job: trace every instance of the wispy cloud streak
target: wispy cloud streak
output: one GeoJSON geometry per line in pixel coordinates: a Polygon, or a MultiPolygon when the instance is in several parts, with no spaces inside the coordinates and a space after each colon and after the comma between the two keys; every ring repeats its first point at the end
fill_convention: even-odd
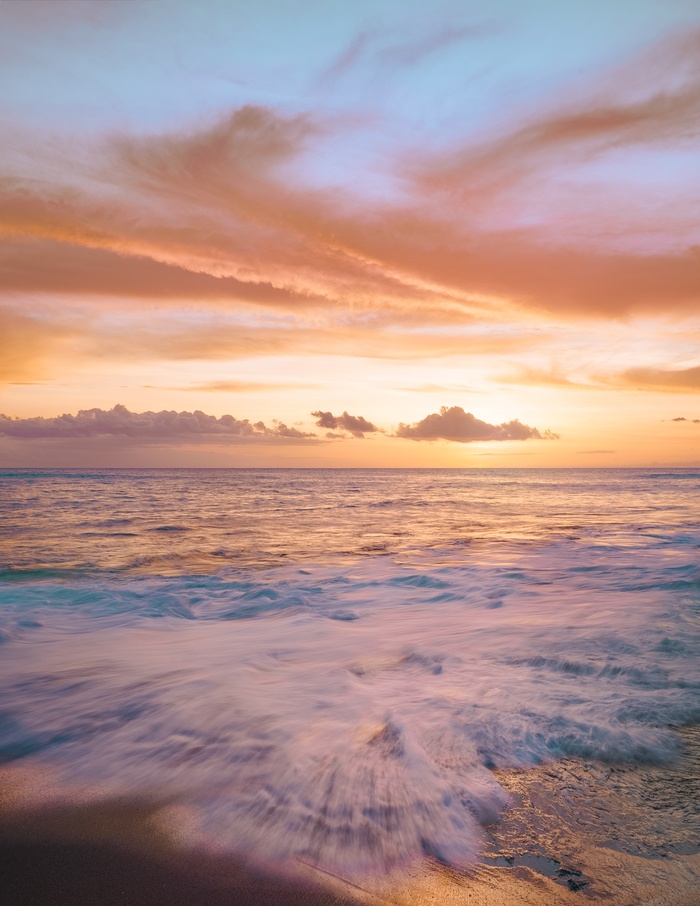
{"type": "Polygon", "coordinates": [[[691,368],[679,369],[666,369],[647,367],[640,367],[628,369],[619,376],[620,383],[628,385],[642,387],[646,389],[654,389],[676,391],[700,392],[700,365],[691,368]]]}
{"type": "MultiPolygon", "coordinates": [[[[340,310],[372,309],[416,312],[461,311],[464,318],[492,316],[515,307],[617,316],[630,311],[691,310],[700,291],[697,249],[676,242],[674,250],[631,251],[608,241],[615,222],[608,191],[587,195],[588,223],[600,222],[601,239],[580,242],[573,228],[570,241],[562,229],[567,213],[555,205],[543,221],[518,224],[536,195],[543,168],[574,165],[621,146],[684,143],[697,133],[700,116],[700,74],[686,62],[700,42],[696,34],[676,43],[675,52],[681,62],[660,88],[649,84],[630,99],[621,88],[618,99],[580,98],[479,146],[467,145],[439,158],[414,149],[410,173],[404,174],[405,201],[357,205],[349,194],[302,185],[290,176],[298,154],[309,153],[329,127],[311,116],[287,116],[249,104],[197,132],[145,137],[114,137],[88,181],[65,170],[65,182],[11,174],[0,183],[0,229],[15,235],[2,259],[8,288],[20,291],[53,287],[54,292],[191,296],[205,299],[248,300],[293,311],[323,304],[340,310]],[[31,238],[63,243],[61,247],[45,245],[46,261],[30,269],[31,238]],[[508,228],[495,226],[489,219],[505,205],[511,214],[508,228]],[[109,172],[109,184],[119,190],[106,197],[98,187],[109,172]]],[[[641,60],[635,76],[644,78],[641,60]]]]}

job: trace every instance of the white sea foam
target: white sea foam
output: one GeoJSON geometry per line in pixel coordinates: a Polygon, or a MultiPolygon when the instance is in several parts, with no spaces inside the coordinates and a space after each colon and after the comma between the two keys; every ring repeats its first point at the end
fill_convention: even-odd
{"type": "Polygon", "coordinates": [[[411,567],[384,556],[347,563],[163,578],[84,577],[80,581],[7,583],[0,599],[6,641],[0,673],[3,688],[1,740],[3,755],[52,765],[69,788],[100,789],[100,794],[163,793],[193,808],[200,817],[199,842],[281,858],[299,855],[333,867],[371,868],[393,864],[427,852],[452,863],[466,864],[478,854],[482,824],[494,821],[508,800],[491,769],[523,767],[571,755],[608,761],[665,761],[679,750],[670,726],[700,720],[697,546],[660,543],[639,548],[605,545],[595,538],[458,554],[455,550],[416,551],[411,567]]]}
{"type": "Polygon", "coordinates": [[[672,726],[700,721],[700,587],[697,473],[537,472],[29,473],[1,475],[0,513],[14,531],[0,541],[0,758],[54,771],[60,794],[74,796],[161,795],[193,818],[178,828],[181,841],[284,859],[297,855],[333,869],[381,868],[427,853],[455,864],[467,864],[479,855],[483,825],[495,821],[508,801],[493,769],[526,767],[571,756],[601,761],[662,763],[675,757],[679,746],[672,726]]]}

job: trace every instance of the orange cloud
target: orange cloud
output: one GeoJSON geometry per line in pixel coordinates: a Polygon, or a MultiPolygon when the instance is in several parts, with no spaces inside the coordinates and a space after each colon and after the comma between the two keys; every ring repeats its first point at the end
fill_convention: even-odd
{"type": "Polygon", "coordinates": [[[292,309],[321,304],[324,300],[298,295],[267,283],[246,282],[230,277],[219,277],[203,272],[192,271],[173,263],[166,263],[144,256],[49,239],[5,234],[0,249],[0,287],[7,293],[43,293],[72,295],[111,296],[137,299],[203,300],[209,302],[243,303],[292,309]]]}
{"type": "Polygon", "coordinates": [[[463,335],[440,331],[425,335],[416,332],[357,326],[335,327],[331,324],[323,327],[304,326],[294,327],[249,327],[215,322],[193,326],[175,325],[166,331],[143,327],[136,334],[130,329],[110,331],[107,335],[96,335],[92,341],[94,353],[105,353],[134,358],[150,355],[172,360],[234,358],[279,354],[296,355],[333,355],[392,360],[416,360],[454,356],[480,356],[512,352],[534,347],[545,339],[539,336],[529,337],[469,334],[463,335]]]}
{"type": "MultiPolygon", "coordinates": [[[[113,136],[83,169],[66,160],[14,162],[0,185],[0,228],[6,239],[0,258],[0,287],[13,299],[39,293],[99,300],[99,310],[106,310],[105,297],[157,301],[163,305],[190,303],[199,309],[238,310],[250,306],[319,321],[295,325],[301,330],[207,326],[193,331],[160,321],[129,335],[112,324],[109,335],[91,334],[103,353],[118,355],[154,354],[174,358],[255,355],[289,349],[398,357],[505,348],[509,341],[411,334],[404,327],[539,317],[544,312],[563,316],[621,316],[633,312],[695,313],[700,292],[700,251],[677,242],[669,219],[665,249],[655,252],[629,251],[607,240],[615,209],[608,192],[591,195],[588,223],[600,223],[604,238],[586,242],[562,229],[558,210],[542,221],[507,230],[489,223],[490,210],[528,204],[547,168],[595,158],[613,148],[657,144],[686,146],[699,127],[700,71],[695,61],[700,32],[659,49],[654,69],[647,55],[627,67],[618,86],[606,96],[593,92],[535,116],[493,139],[438,157],[413,149],[411,169],[403,171],[404,201],[358,202],[342,192],[311,188],[293,177],[298,154],[313,150],[328,128],[309,116],[283,116],[259,107],[244,106],[204,130],[145,137],[113,136]]],[[[429,53],[432,43],[453,38],[437,34],[410,52],[429,53]]]]}
{"type": "Polygon", "coordinates": [[[460,188],[464,197],[476,202],[487,194],[504,192],[543,166],[564,162],[563,154],[589,157],[623,145],[673,145],[698,136],[700,114],[700,67],[696,63],[700,47],[700,30],[671,44],[666,55],[674,70],[687,70],[687,63],[695,63],[680,85],[658,90],[644,55],[625,75],[624,84],[615,88],[620,95],[632,85],[639,91],[640,83],[649,85],[653,93],[643,98],[610,100],[608,87],[605,94],[591,97],[542,115],[482,146],[469,147],[453,152],[441,161],[430,161],[420,174],[422,182],[429,187],[453,192],[460,188]]]}
{"type": "MultiPolygon", "coordinates": [[[[524,337],[514,332],[456,332],[447,324],[424,335],[409,318],[407,330],[380,318],[342,325],[326,317],[301,321],[284,318],[257,319],[241,314],[232,318],[218,308],[209,314],[204,308],[195,315],[179,305],[163,311],[173,301],[153,297],[148,310],[135,304],[115,310],[111,299],[94,300],[87,293],[77,301],[63,296],[34,305],[34,315],[24,315],[21,295],[14,305],[0,306],[0,383],[50,378],[61,365],[61,356],[68,356],[72,368],[93,367],[96,360],[128,363],[138,361],[236,360],[283,355],[330,355],[404,361],[453,356],[484,356],[517,352],[548,340],[548,333],[540,330],[524,337]]],[[[223,380],[200,386],[195,389],[231,391],[267,388],[265,382],[255,382],[257,387],[223,380]]]]}
{"type": "Polygon", "coordinates": [[[503,383],[514,385],[559,387],[570,389],[574,388],[589,389],[596,385],[592,383],[582,383],[569,379],[560,369],[554,368],[549,369],[521,366],[516,373],[499,377],[498,380],[503,383]]]}
{"type": "Polygon", "coordinates": [[[680,391],[695,392],[700,392],[700,365],[691,368],[679,369],[666,369],[639,367],[626,370],[619,377],[620,381],[625,384],[645,389],[667,390],[676,392],[680,391]]]}
{"type": "Polygon", "coordinates": [[[553,163],[572,163],[620,146],[649,145],[675,146],[694,139],[700,131],[700,28],[688,33],[665,38],[613,72],[605,73],[577,95],[571,95],[564,101],[555,101],[550,110],[532,115],[522,124],[505,131],[493,140],[460,148],[442,157],[424,162],[416,171],[422,183],[434,189],[459,190],[473,203],[507,191],[530,174],[553,163]]]}

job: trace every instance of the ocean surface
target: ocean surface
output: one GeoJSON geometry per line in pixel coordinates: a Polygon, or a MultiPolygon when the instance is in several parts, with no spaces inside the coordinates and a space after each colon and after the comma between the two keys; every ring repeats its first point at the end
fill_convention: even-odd
{"type": "MultiPolygon", "coordinates": [[[[168,803],[178,844],[271,859],[306,859],[333,870],[378,871],[426,855],[462,867],[483,857],[485,834],[513,804],[500,772],[583,759],[591,765],[672,766],[683,748],[678,728],[700,724],[700,472],[696,470],[0,470],[0,761],[36,771],[35,803],[91,802],[133,795],[168,803]]],[[[584,775],[570,795],[586,800],[584,775]]]]}

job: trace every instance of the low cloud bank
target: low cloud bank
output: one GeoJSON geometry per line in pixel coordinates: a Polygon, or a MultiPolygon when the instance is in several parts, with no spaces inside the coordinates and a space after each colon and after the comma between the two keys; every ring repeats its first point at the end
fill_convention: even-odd
{"type": "Polygon", "coordinates": [[[193,412],[164,410],[156,412],[133,413],[121,404],[110,410],[96,408],[78,411],[77,415],[66,414],[51,418],[11,418],[0,414],[0,435],[23,439],[60,438],[88,438],[109,435],[139,439],[166,439],[191,440],[196,438],[219,439],[234,443],[255,442],[302,442],[317,436],[277,422],[270,428],[262,422],[251,423],[248,419],[240,420],[230,415],[218,417],[197,410],[193,412]]]}
{"type": "Polygon", "coordinates": [[[559,439],[557,435],[548,430],[541,432],[536,428],[525,425],[517,419],[497,425],[490,424],[475,417],[472,413],[468,413],[458,406],[440,408],[440,413],[432,413],[413,425],[400,424],[396,433],[397,437],[415,440],[448,440],[463,443],[478,441],[494,441],[540,439],[559,439]]]}
{"type": "MultiPolygon", "coordinates": [[[[303,431],[274,419],[270,427],[261,421],[254,423],[247,419],[238,419],[229,414],[218,417],[196,410],[192,412],[171,410],[132,412],[121,404],[109,410],[97,408],[81,410],[75,415],[65,414],[55,417],[13,418],[0,414],[0,437],[28,440],[55,439],[85,439],[111,436],[139,441],[159,440],[223,442],[236,444],[251,443],[323,443],[317,434],[303,431]]],[[[492,425],[455,406],[445,407],[414,424],[400,424],[395,434],[386,436],[415,440],[445,440],[457,442],[545,439],[558,439],[557,434],[528,426],[516,419],[499,425],[492,425]]],[[[384,429],[360,415],[351,415],[346,411],[337,416],[329,411],[318,410],[312,413],[319,428],[327,429],[327,437],[340,439],[363,438],[366,434],[385,433],[384,429]]]]}
{"type": "Polygon", "coordinates": [[[340,429],[349,432],[356,438],[364,438],[365,433],[373,433],[382,430],[362,416],[354,416],[345,411],[339,416],[334,416],[331,412],[315,411],[311,413],[317,419],[316,426],[334,431],[340,429]]]}

